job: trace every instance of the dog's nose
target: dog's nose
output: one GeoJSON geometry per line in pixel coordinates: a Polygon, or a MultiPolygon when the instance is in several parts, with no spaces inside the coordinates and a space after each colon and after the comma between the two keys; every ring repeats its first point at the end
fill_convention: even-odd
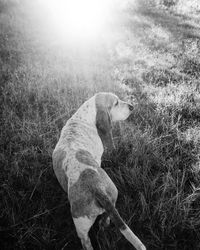
{"type": "Polygon", "coordinates": [[[129,110],[132,111],[133,109],[133,105],[129,104],[129,110]]]}

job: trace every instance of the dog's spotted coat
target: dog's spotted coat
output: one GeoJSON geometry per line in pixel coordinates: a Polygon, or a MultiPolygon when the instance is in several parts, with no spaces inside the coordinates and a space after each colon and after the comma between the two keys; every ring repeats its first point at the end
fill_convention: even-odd
{"type": "MultiPolygon", "coordinates": [[[[60,138],[53,152],[53,167],[58,180],[65,192],[67,192],[71,208],[71,212],[78,236],[81,240],[84,250],[93,250],[88,233],[97,216],[103,213],[113,221],[123,234],[137,250],[145,250],[146,248],[125,223],[120,216],[115,208],[118,192],[116,187],[105,171],[101,167],[101,158],[105,148],[114,148],[112,136],[112,123],[117,121],[124,120],[129,116],[133,107],[129,104],[120,100],[117,96],[111,93],[98,93],[83,104],[71,118],[67,122],[61,132],[60,138]]],[[[109,222],[107,217],[107,222],[109,222]]]]}

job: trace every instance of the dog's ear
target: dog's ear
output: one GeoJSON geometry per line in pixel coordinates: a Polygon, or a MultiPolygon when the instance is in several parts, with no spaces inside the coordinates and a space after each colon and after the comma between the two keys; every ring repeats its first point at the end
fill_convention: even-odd
{"type": "Polygon", "coordinates": [[[96,117],[96,124],[98,131],[99,131],[104,134],[108,133],[111,129],[111,121],[108,111],[105,109],[99,107],[97,108],[96,117]]]}
{"type": "Polygon", "coordinates": [[[98,133],[102,141],[104,148],[113,149],[115,148],[112,135],[112,126],[110,117],[109,113],[107,109],[99,106],[97,106],[96,117],[96,125],[98,133]]]}

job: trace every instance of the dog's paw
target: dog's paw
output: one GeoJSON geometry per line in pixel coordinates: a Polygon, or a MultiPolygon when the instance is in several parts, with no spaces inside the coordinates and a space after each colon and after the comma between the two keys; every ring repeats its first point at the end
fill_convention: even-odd
{"type": "Polygon", "coordinates": [[[110,224],[110,217],[107,215],[102,215],[102,217],[99,221],[99,227],[101,228],[108,227],[110,224]]]}
{"type": "Polygon", "coordinates": [[[110,217],[108,216],[106,220],[104,222],[104,226],[107,227],[110,225],[110,217]]]}

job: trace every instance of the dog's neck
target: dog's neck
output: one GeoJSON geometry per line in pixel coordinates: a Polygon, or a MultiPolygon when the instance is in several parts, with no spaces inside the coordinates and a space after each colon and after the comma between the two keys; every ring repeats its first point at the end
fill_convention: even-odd
{"type": "Polygon", "coordinates": [[[81,106],[73,116],[72,118],[73,120],[77,120],[82,123],[86,124],[96,129],[96,110],[95,101],[94,97],[92,97],[81,106]]]}

